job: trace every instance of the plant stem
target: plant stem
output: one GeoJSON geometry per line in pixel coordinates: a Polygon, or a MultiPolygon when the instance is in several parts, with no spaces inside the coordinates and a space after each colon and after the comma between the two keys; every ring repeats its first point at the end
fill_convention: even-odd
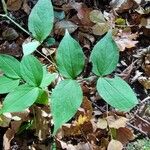
{"type": "Polygon", "coordinates": [[[16,22],[7,15],[5,17],[8,19],[18,27],[27,34],[30,35],[30,33],[22,27],[16,22]]]}
{"type": "Polygon", "coordinates": [[[36,50],[37,54],[38,53],[46,59],[53,65],[56,67],[56,64],[52,62],[49,58],[40,52],[41,51],[36,50]]]}
{"type": "Polygon", "coordinates": [[[6,15],[8,14],[7,7],[5,0],[2,0],[3,9],[6,15]]]}

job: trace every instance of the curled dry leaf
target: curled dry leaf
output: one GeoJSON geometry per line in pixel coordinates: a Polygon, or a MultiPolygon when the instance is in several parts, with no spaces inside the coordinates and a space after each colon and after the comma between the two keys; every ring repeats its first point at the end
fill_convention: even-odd
{"type": "Polygon", "coordinates": [[[8,128],[8,129],[4,135],[3,138],[3,146],[4,150],[10,150],[11,148],[11,147],[10,143],[12,139],[13,139],[15,135],[15,131],[12,129],[8,128]]]}
{"type": "Polygon", "coordinates": [[[114,140],[112,139],[108,145],[108,146],[107,150],[122,150],[123,148],[123,146],[121,142],[116,140],[114,140]]]}

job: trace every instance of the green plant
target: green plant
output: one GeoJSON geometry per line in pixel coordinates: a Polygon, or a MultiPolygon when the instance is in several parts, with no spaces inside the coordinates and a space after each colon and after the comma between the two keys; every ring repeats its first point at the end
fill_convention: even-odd
{"type": "MultiPolygon", "coordinates": [[[[51,110],[54,122],[54,134],[62,125],[73,117],[77,111],[81,104],[83,99],[83,93],[77,78],[82,72],[84,68],[85,58],[83,51],[78,42],[71,37],[67,30],[57,50],[56,57],[57,64],[59,75],[64,79],[60,81],[52,91],[49,99],[47,87],[55,78],[57,76],[55,74],[51,74],[47,72],[46,67],[42,67],[42,65],[34,56],[30,55],[39,45],[40,43],[44,41],[49,34],[52,28],[53,22],[53,14],[51,2],[48,0],[39,0],[33,9],[29,17],[29,29],[33,36],[36,40],[23,46],[24,56],[21,61],[21,64],[19,61],[12,57],[4,54],[0,55],[0,67],[4,74],[0,80],[0,93],[9,93],[4,100],[2,108],[0,111],[0,113],[21,111],[29,107],[35,103],[47,104],[50,102],[51,110]]],[[[111,35],[111,31],[109,31],[94,47],[91,54],[90,59],[93,65],[93,69],[92,72],[99,77],[97,84],[97,88],[98,92],[101,96],[107,103],[121,111],[128,111],[134,107],[138,102],[136,97],[134,93],[128,84],[123,80],[119,77],[112,78],[108,78],[107,75],[111,74],[115,69],[117,65],[119,58],[119,51],[117,46],[111,35]]]]}
{"type": "Polygon", "coordinates": [[[149,150],[150,148],[150,140],[148,139],[140,139],[142,140],[138,140],[134,142],[129,143],[127,147],[127,150],[149,150]]]}

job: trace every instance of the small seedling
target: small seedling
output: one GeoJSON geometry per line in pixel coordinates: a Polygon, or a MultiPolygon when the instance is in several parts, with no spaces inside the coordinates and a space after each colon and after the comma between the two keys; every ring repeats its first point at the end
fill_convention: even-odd
{"type": "MultiPolygon", "coordinates": [[[[8,112],[15,112],[22,111],[35,103],[50,104],[52,114],[54,122],[54,135],[60,127],[74,116],[81,104],[83,99],[83,93],[77,78],[82,72],[84,68],[85,64],[85,57],[81,47],[77,41],[71,37],[68,31],[66,31],[65,35],[60,43],[56,53],[56,65],[58,69],[59,76],[63,77],[59,84],[57,82],[56,87],[52,90],[52,94],[48,96],[49,91],[47,90],[47,86],[55,79],[56,75],[48,73],[46,69],[34,56],[30,55],[47,37],[50,33],[53,26],[53,21],[54,17],[53,8],[50,0],[39,0],[33,9],[29,17],[29,30],[32,34],[35,40],[28,44],[23,46],[24,56],[20,62],[11,56],[0,54],[0,68],[4,74],[0,79],[0,93],[9,93],[4,99],[2,108],[0,111],[1,114],[8,112]]],[[[115,42],[112,37],[111,30],[94,46],[90,57],[93,67],[92,72],[99,77],[96,86],[99,94],[108,104],[121,111],[128,111],[132,109],[138,102],[134,92],[130,87],[124,80],[119,77],[115,76],[114,78],[108,78],[107,75],[111,74],[116,68],[119,58],[119,51],[117,46],[115,42]]]]}

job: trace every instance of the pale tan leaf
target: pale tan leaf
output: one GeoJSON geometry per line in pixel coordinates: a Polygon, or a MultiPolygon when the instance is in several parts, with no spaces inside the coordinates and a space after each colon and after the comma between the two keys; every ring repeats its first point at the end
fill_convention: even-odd
{"type": "Polygon", "coordinates": [[[116,140],[114,140],[112,139],[108,145],[108,146],[107,150],[122,150],[123,148],[123,146],[121,142],[116,140]]]}
{"type": "Polygon", "coordinates": [[[114,128],[117,129],[121,127],[125,127],[128,120],[128,119],[124,117],[120,117],[116,119],[114,116],[109,116],[107,117],[108,125],[110,128],[114,128]]]}
{"type": "Polygon", "coordinates": [[[98,119],[97,126],[97,128],[104,129],[108,128],[107,127],[107,120],[105,119],[98,119]]]}

